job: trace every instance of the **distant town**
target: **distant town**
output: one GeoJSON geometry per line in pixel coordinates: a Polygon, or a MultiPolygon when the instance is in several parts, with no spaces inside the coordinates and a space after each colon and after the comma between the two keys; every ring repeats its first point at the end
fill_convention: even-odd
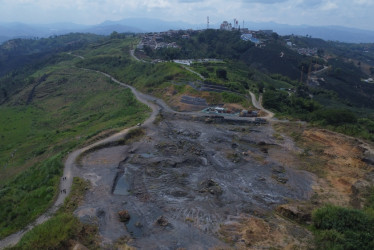
{"type": "MultiPolygon", "coordinates": [[[[204,30],[195,30],[190,29],[186,30],[170,30],[163,32],[153,32],[145,33],[142,38],[141,42],[137,46],[137,50],[143,50],[146,46],[153,50],[157,50],[165,48],[180,48],[180,46],[175,42],[166,43],[164,37],[179,38],[186,39],[190,39],[191,34],[194,32],[201,32],[204,30]]],[[[241,39],[244,41],[249,41],[255,44],[255,46],[262,47],[266,46],[266,41],[273,36],[279,36],[272,30],[251,30],[247,28],[242,28],[238,25],[238,21],[234,18],[234,25],[224,20],[220,26],[220,30],[231,31],[239,31],[241,34],[241,39]]],[[[302,48],[296,47],[288,38],[286,41],[288,46],[299,54],[309,56],[317,56],[318,48],[302,48]]]]}

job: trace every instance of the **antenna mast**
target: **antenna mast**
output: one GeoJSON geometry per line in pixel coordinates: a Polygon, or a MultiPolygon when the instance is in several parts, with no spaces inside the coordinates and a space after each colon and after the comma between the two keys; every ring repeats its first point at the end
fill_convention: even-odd
{"type": "Polygon", "coordinates": [[[210,21],[209,20],[209,15],[207,18],[207,29],[209,29],[209,25],[210,21]]]}

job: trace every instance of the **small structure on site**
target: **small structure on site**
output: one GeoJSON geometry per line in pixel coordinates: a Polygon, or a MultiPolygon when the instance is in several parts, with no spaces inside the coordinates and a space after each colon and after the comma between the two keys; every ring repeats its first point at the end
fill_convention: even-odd
{"type": "Polygon", "coordinates": [[[259,112],[256,110],[242,110],[239,114],[240,117],[257,117],[259,112]]]}

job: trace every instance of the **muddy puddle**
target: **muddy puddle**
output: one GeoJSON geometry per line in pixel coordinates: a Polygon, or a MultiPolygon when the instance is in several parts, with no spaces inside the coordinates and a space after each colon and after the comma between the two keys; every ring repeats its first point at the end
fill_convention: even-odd
{"type": "Polygon", "coordinates": [[[90,223],[96,223],[105,244],[111,244],[125,235],[133,239],[127,244],[142,249],[206,249],[214,247],[227,247],[226,243],[217,233],[221,226],[240,216],[251,217],[273,211],[276,206],[292,200],[306,200],[311,196],[313,180],[311,174],[282,164],[272,159],[267,152],[279,150],[284,153],[286,149],[273,136],[273,131],[270,125],[257,126],[248,124],[220,124],[194,120],[187,117],[164,116],[167,117],[157,125],[153,125],[147,129],[147,135],[139,141],[126,146],[107,148],[90,154],[83,159],[80,171],[83,178],[89,173],[95,173],[95,184],[87,193],[83,205],[78,208],[76,215],[87,222],[87,215],[90,223]],[[119,222],[118,211],[127,210],[131,218],[127,223],[119,222]],[[89,215],[84,211],[90,211],[89,215]]]}
{"type": "Polygon", "coordinates": [[[115,195],[127,195],[131,194],[128,192],[130,191],[129,176],[122,174],[117,177],[118,179],[113,183],[115,183],[114,185],[113,192],[111,192],[115,195]]]}

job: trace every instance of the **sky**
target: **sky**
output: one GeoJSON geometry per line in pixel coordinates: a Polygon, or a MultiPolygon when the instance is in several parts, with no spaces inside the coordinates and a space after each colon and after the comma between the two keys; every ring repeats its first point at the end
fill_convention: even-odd
{"type": "Polygon", "coordinates": [[[233,0],[229,1],[219,0],[0,0],[0,22],[46,23],[71,22],[82,24],[97,24],[107,20],[117,21],[126,18],[140,17],[145,18],[156,18],[168,21],[182,21],[193,24],[205,24],[208,15],[212,24],[217,24],[225,20],[232,21],[236,17],[242,24],[242,20],[254,22],[275,22],[283,24],[299,25],[304,24],[317,26],[337,25],[365,29],[374,30],[374,0],[233,0]]]}

